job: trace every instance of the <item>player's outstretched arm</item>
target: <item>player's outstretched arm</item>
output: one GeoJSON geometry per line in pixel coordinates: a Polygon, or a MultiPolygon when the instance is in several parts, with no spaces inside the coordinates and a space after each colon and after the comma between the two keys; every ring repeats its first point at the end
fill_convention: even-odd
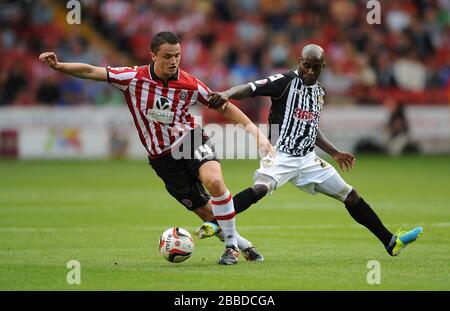
{"type": "Polygon", "coordinates": [[[39,59],[47,64],[51,68],[55,70],[75,77],[94,80],[107,82],[107,73],[105,67],[98,67],[83,63],[65,63],[59,62],[55,53],[53,52],[45,52],[40,55],[39,59]]]}
{"type": "Polygon", "coordinates": [[[343,171],[350,170],[355,164],[355,158],[352,154],[338,150],[332,143],[328,141],[328,140],[319,129],[316,140],[316,145],[321,149],[330,155],[338,164],[343,171]]]}
{"type": "Polygon", "coordinates": [[[231,103],[227,102],[223,109],[218,109],[217,111],[222,114],[223,117],[229,120],[235,124],[241,125],[242,127],[254,137],[255,137],[258,145],[258,148],[265,153],[273,157],[275,154],[273,147],[268,139],[259,129],[241,110],[231,103]]]}
{"type": "Polygon", "coordinates": [[[252,90],[250,84],[244,84],[242,85],[236,86],[222,92],[211,92],[208,96],[209,107],[216,109],[227,103],[229,99],[233,99],[238,100],[246,98],[252,96],[252,90]]]}

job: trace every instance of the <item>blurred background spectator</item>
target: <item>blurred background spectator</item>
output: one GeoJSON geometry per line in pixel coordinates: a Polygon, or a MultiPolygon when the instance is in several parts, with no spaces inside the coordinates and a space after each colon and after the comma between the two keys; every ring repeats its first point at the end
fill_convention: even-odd
{"type": "MultiPolygon", "coordinates": [[[[81,25],[67,25],[66,20],[66,1],[48,0],[32,0],[10,1],[0,1],[0,105],[100,105],[121,103],[120,93],[107,85],[68,78],[48,70],[36,59],[42,51],[55,51],[61,61],[84,62],[99,65],[139,65],[150,63],[150,42],[152,35],[163,30],[175,31],[182,39],[183,54],[181,66],[204,81],[212,90],[220,90],[277,72],[296,68],[300,49],[307,43],[316,43],[323,46],[327,54],[327,67],[321,79],[327,90],[327,104],[381,104],[387,96],[408,104],[448,104],[450,91],[450,0],[400,0],[382,1],[381,25],[369,25],[366,21],[366,1],[334,0],[301,1],[287,0],[182,0],[127,1],[123,0],[80,0],[82,10],[81,25]]],[[[257,116],[261,110],[249,104],[247,112],[257,116]]]]}
{"type": "Polygon", "coordinates": [[[415,153],[419,152],[419,148],[417,144],[411,140],[409,130],[409,122],[403,104],[399,103],[391,99],[386,102],[386,106],[389,108],[390,112],[388,123],[386,125],[386,131],[387,129],[385,147],[387,153],[392,156],[398,156],[406,152],[411,153],[415,153]]]}

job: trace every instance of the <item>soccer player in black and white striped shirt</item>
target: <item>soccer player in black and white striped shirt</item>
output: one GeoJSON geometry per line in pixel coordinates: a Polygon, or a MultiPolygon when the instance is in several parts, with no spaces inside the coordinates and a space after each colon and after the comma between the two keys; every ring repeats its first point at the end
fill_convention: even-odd
{"type": "Polygon", "coordinates": [[[209,102],[212,107],[219,107],[227,104],[229,99],[241,99],[252,96],[270,96],[272,101],[269,117],[270,128],[276,127],[279,135],[270,134],[271,141],[275,143],[276,157],[267,156],[261,160],[260,168],[256,171],[254,185],[235,195],[234,202],[236,212],[241,212],[260,199],[284,184],[289,182],[302,190],[311,194],[321,193],[343,202],[349,213],[357,222],[366,227],[381,241],[389,254],[393,256],[398,255],[403,248],[418,238],[422,232],[422,227],[417,227],[409,231],[399,232],[394,235],[384,226],[379,218],[372,209],[356,191],[353,187],[347,184],[333,167],[315,154],[314,148],[317,146],[330,155],[338,164],[342,170],[350,170],[355,165],[355,158],[352,154],[341,151],[328,141],[319,129],[319,120],[325,93],[324,89],[317,81],[325,65],[325,57],[323,49],[317,45],[310,44],[304,47],[298,62],[299,66],[297,70],[281,74],[276,74],[264,79],[235,87],[223,92],[214,92],[209,94],[209,102]]]}

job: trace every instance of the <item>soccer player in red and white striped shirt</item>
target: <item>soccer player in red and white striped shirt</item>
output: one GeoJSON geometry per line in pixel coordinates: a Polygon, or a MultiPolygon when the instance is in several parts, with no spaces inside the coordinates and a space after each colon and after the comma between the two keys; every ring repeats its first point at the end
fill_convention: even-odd
{"type": "MultiPolygon", "coordinates": [[[[189,112],[189,107],[197,103],[208,105],[207,97],[211,90],[203,83],[179,68],[181,49],[178,37],[173,32],[160,32],[152,38],[151,55],[153,62],[149,65],[129,67],[98,67],[81,63],[63,63],[58,61],[54,52],[41,53],[39,59],[45,62],[53,69],[75,77],[108,82],[120,89],[124,94],[140,139],[148,154],[150,165],[163,180],[169,193],[187,208],[197,214],[202,220],[216,222],[222,230],[225,246],[225,252],[219,260],[219,264],[236,264],[240,249],[248,260],[263,260],[251,243],[238,234],[235,227],[235,213],[232,196],[225,184],[222,174],[220,164],[206,135],[189,112]],[[180,146],[189,147],[188,154],[185,149],[181,158],[174,157],[174,150],[180,150],[180,146]],[[202,186],[207,188],[209,195],[202,186]]],[[[260,133],[255,125],[236,107],[230,103],[225,108],[218,110],[223,116],[234,123],[242,125],[257,138],[259,147],[266,153],[273,153],[272,146],[265,136],[260,133]]]]}

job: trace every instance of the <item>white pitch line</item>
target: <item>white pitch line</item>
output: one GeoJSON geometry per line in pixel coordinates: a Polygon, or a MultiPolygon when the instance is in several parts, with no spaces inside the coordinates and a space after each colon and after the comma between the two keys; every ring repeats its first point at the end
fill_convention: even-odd
{"type": "MultiPolygon", "coordinates": [[[[44,233],[53,233],[62,231],[73,232],[107,231],[110,230],[120,230],[121,232],[129,230],[136,231],[145,231],[150,232],[155,231],[159,232],[169,226],[160,225],[162,226],[146,226],[116,227],[118,228],[110,227],[68,227],[64,228],[50,227],[36,228],[38,227],[6,227],[0,228],[0,232],[21,233],[33,232],[44,233]]],[[[362,227],[358,224],[307,224],[305,225],[248,225],[238,226],[238,229],[253,230],[266,230],[289,229],[333,229],[356,228],[362,227]]],[[[441,223],[430,223],[398,224],[387,224],[387,226],[392,227],[400,226],[403,228],[411,228],[417,226],[421,226],[427,228],[446,228],[450,227],[450,222],[443,222],[441,223]]],[[[187,228],[192,228],[192,226],[184,226],[187,228]]]]}
{"type": "MultiPolygon", "coordinates": [[[[332,204],[324,202],[303,202],[297,203],[291,202],[289,203],[275,204],[260,206],[259,209],[270,210],[331,210],[335,210],[340,208],[344,208],[344,206],[339,204],[332,204]]],[[[401,203],[390,201],[374,201],[370,204],[380,209],[399,209],[405,206],[412,207],[420,207],[424,206],[424,202],[410,201],[402,201],[401,203]]],[[[448,202],[438,201],[433,203],[433,206],[440,208],[448,208],[448,202]]]]}

